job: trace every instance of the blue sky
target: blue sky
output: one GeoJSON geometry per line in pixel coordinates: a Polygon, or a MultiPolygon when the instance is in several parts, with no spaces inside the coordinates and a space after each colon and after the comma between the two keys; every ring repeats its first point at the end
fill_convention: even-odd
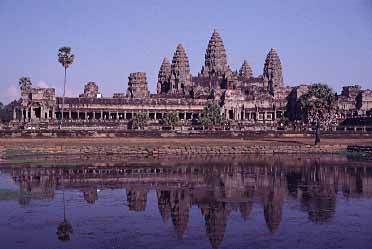
{"type": "Polygon", "coordinates": [[[203,1],[199,0],[177,1],[124,1],[32,0],[0,0],[0,31],[1,35],[0,58],[0,86],[2,90],[0,101],[7,102],[18,97],[18,79],[23,76],[30,76],[34,85],[55,87],[60,94],[63,82],[63,68],[57,61],[57,49],[62,46],[71,46],[76,59],[68,73],[68,94],[77,96],[83,89],[84,84],[89,81],[97,81],[104,96],[110,96],[115,92],[126,92],[129,72],[143,71],[147,73],[150,91],[155,92],[158,71],[164,55],[171,59],[178,42],[183,44],[189,57],[192,74],[196,76],[204,62],[204,54],[209,39],[214,29],[218,30],[222,37],[228,54],[228,62],[232,69],[238,69],[245,58],[251,65],[255,75],[262,74],[263,64],[267,53],[272,46],[277,49],[283,65],[285,82],[289,85],[296,85],[301,83],[326,82],[339,92],[341,85],[359,84],[366,88],[372,88],[372,0],[283,0],[203,1]]]}

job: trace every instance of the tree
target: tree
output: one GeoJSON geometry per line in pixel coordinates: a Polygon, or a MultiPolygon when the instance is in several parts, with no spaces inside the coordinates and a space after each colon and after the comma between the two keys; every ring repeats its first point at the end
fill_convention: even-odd
{"type": "Polygon", "coordinates": [[[131,124],[132,128],[137,129],[144,129],[145,126],[148,120],[148,117],[146,113],[134,113],[132,120],[131,119],[131,124]]]}
{"type": "Polygon", "coordinates": [[[71,48],[69,47],[61,47],[58,52],[58,61],[64,68],[64,85],[63,92],[62,107],[62,111],[61,124],[62,126],[63,120],[64,107],[66,88],[67,74],[67,70],[72,64],[74,60],[74,56],[75,55],[71,54],[71,48]]]}
{"type": "Polygon", "coordinates": [[[302,95],[298,100],[298,107],[299,113],[302,121],[306,124],[312,125],[315,129],[315,145],[318,145],[320,142],[320,130],[323,126],[325,128],[335,123],[336,117],[336,95],[331,88],[324,84],[317,83],[310,86],[308,92],[302,95]]]}
{"type": "Polygon", "coordinates": [[[0,122],[9,123],[12,119],[13,114],[13,110],[17,104],[17,101],[15,100],[6,105],[2,105],[4,104],[0,102],[0,122]]]}
{"type": "Polygon", "coordinates": [[[29,77],[21,77],[19,80],[19,85],[21,92],[25,92],[29,91],[32,85],[31,80],[29,77]]]}
{"type": "Polygon", "coordinates": [[[169,126],[173,126],[172,127],[176,125],[179,120],[178,115],[175,113],[166,113],[161,120],[161,124],[169,126]]]}
{"type": "Polygon", "coordinates": [[[211,126],[220,125],[224,122],[224,118],[221,113],[221,109],[219,105],[218,104],[214,102],[210,102],[203,110],[202,112],[200,121],[202,125],[207,127],[211,126]]]}

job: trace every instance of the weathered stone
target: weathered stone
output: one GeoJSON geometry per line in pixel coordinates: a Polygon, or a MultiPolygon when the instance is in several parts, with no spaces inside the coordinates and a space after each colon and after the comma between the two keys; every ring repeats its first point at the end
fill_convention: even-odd
{"type": "Polygon", "coordinates": [[[172,75],[171,65],[166,56],[163,60],[163,61],[158,74],[157,92],[158,94],[165,93],[169,93],[169,92],[171,89],[171,73],[172,75]]]}
{"type": "Polygon", "coordinates": [[[84,93],[79,96],[81,97],[92,98],[96,98],[100,96],[99,89],[98,85],[94,82],[88,82],[84,87],[84,93]]]}
{"type": "Polygon", "coordinates": [[[239,76],[244,79],[249,79],[253,77],[253,73],[251,68],[247,61],[245,59],[239,71],[239,76]]]}
{"type": "Polygon", "coordinates": [[[148,85],[147,82],[146,73],[144,72],[137,72],[133,73],[130,73],[128,84],[128,88],[127,95],[132,98],[142,98],[149,97],[148,85]]]}
{"type": "Polygon", "coordinates": [[[188,95],[192,85],[190,70],[189,61],[185,50],[182,45],[183,44],[178,44],[172,60],[171,69],[171,86],[170,93],[175,94],[184,94],[188,95]]]}
{"type": "Polygon", "coordinates": [[[215,29],[209,41],[207,49],[206,49],[204,66],[202,67],[201,74],[204,77],[226,76],[224,75],[231,70],[228,68],[227,60],[226,51],[224,47],[223,41],[218,32],[215,29]]]}
{"type": "Polygon", "coordinates": [[[283,79],[282,71],[282,67],[280,59],[277,53],[276,49],[272,48],[271,49],[266,58],[264,66],[263,75],[264,81],[270,94],[274,95],[276,90],[284,86],[283,79]]]}

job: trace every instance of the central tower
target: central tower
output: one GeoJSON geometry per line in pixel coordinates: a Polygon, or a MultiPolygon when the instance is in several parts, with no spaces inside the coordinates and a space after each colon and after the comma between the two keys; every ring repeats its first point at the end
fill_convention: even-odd
{"type": "Polygon", "coordinates": [[[203,68],[202,66],[201,75],[204,77],[215,77],[224,76],[229,69],[227,62],[226,50],[225,50],[223,42],[219,34],[215,29],[209,41],[207,49],[206,48],[205,61],[203,68]]]}

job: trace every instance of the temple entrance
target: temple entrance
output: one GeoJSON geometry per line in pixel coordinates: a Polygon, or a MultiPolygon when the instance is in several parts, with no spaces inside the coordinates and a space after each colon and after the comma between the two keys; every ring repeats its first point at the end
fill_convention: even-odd
{"type": "Polygon", "coordinates": [[[228,119],[233,120],[234,118],[234,114],[233,110],[229,110],[228,115],[228,119]]]}
{"type": "Polygon", "coordinates": [[[35,119],[36,118],[40,119],[41,117],[41,107],[38,107],[34,108],[35,119]]]}

